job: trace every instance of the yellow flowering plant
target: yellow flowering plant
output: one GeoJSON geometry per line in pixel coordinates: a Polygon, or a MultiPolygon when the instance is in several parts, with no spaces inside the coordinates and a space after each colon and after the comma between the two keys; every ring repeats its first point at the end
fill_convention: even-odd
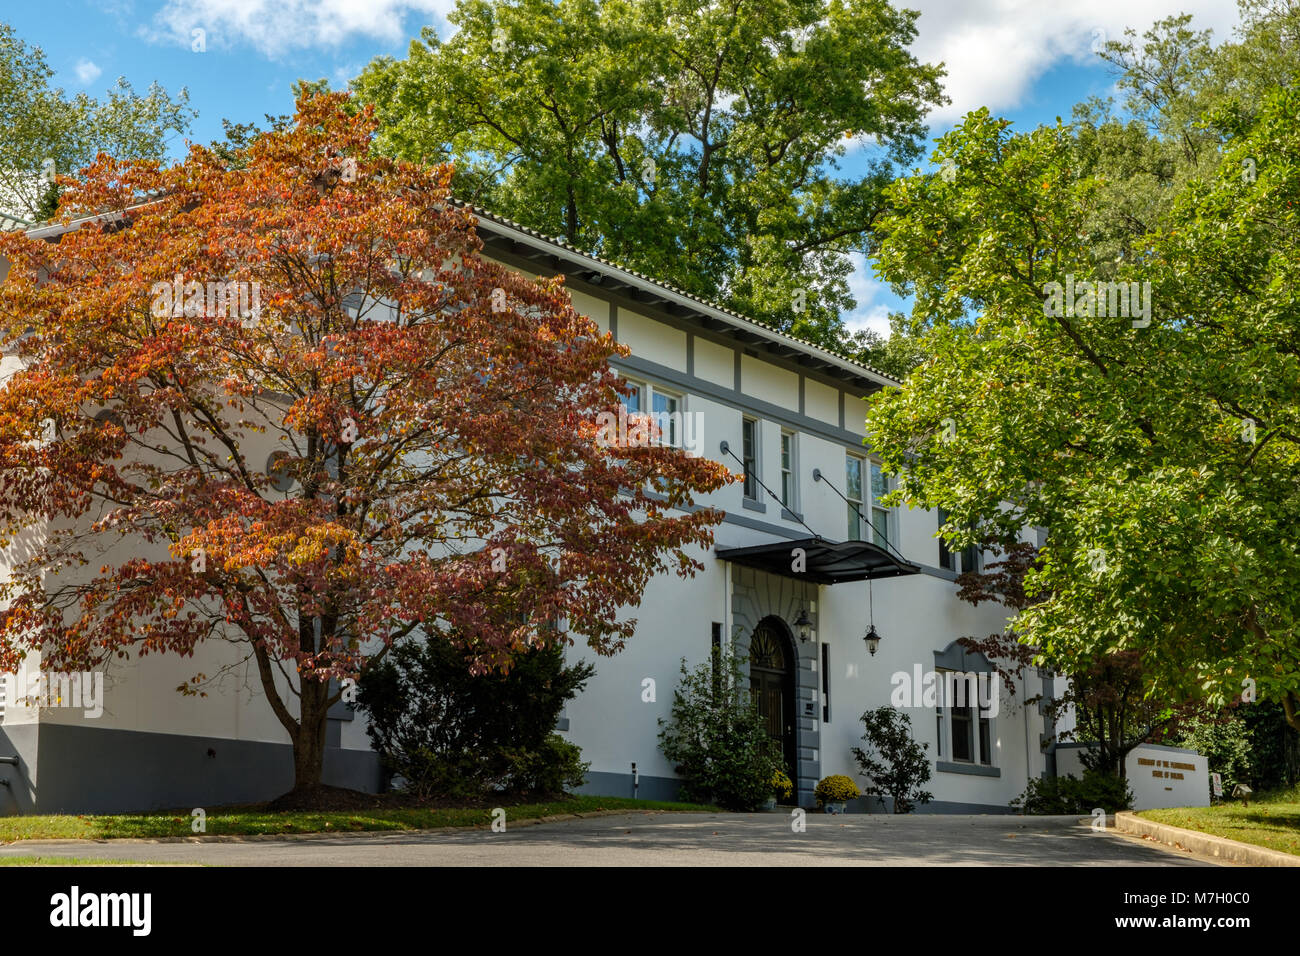
{"type": "Polygon", "coordinates": [[[815,794],[819,807],[829,803],[845,802],[849,800],[858,798],[861,794],[853,780],[844,775],[831,775],[822,779],[818,784],[815,790],[815,794]]]}

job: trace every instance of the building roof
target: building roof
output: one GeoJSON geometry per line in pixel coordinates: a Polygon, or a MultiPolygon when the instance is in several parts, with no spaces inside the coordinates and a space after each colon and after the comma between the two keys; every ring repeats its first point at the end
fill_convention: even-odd
{"type": "Polygon", "coordinates": [[[547,236],[526,226],[468,203],[457,203],[475,214],[487,252],[504,251],[526,259],[541,260],[551,268],[605,289],[614,288],[622,294],[674,316],[684,318],[812,370],[855,384],[866,393],[901,384],[877,369],[797,337],[776,330],[712,302],[572,246],[563,239],[547,236]]]}
{"type": "Polygon", "coordinates": [[[9,213],[4,211],[0,210],[0,231],[16,231],[22,229],[30,229],[34,224],[9,213]]]}

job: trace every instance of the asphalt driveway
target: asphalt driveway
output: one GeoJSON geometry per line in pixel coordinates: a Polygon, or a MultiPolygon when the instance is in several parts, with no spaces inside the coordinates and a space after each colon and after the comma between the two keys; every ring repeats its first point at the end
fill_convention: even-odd
{"type": "Polygon", "coordinates": [[[1213,864],[1109,831],[1095,832],[1078,818],[956,815],[843,815],[807,814],[805,832],[796,832],[784,813],[728,814],[631,813],[506,828],[497,834],[489,829],[378,834],[321,835],[235,842],[87,841],[26,841],[0,847],[0,855],[73,857],[239,866],[315,865],[388,866],[489,866],[578,865],[637,866],[927,865],[1203,866],[1213,864]]]}

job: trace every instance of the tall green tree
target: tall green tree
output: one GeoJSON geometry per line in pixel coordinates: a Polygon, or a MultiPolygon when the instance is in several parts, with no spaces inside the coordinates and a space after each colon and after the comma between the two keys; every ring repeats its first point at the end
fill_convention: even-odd
{"type": "Polygon", "coordinates": [[[458,31],[445,42],[427,28],[404,60],[377,59],[353,84],[381,118],[380,148],[405,159],[455,162],[460,197],[824,345],[854,347],[838,316],[854,305],[847,283],[853,251],[871,251],[872,226],[883,209],[883,190],[900,164],[917,158],[926,109],[942,100],[940,67],[919,63],[909,51],[917,15],[880,0],[737,0],[706,4],[684,0],[461,0],[449,18],[458,31]],[[841,176],[836,165],[856,138],[874,143],[863,175],[841,176]]]}
{"type": "Polygon", "coordinates": [[[1171,700],[1196,695],[1211,702],[1255,696],[1280,700],[1293,726],[1300,726],[1300,593],[1300,540],[1300,315],[1294,290],[1300,265],[1296,211],[1300,196],[1300,93],[1280,87],[1249,111],[1222,106],[1212,119],[1226,136],[1222,157],[1177,191],[1166,213],[1121,256],[1111,259],[1090,224],[1106,213],[1106,183],[1073,130],[1063,125],[1020,134],[981,111],[940,142],[938,158],[955,166],[955,176],[909,176],[890,191],[895,210],[882,221],[881,267],[888,280],[916,294],[915,322],[927,340],[928,358],[912,372],[906,388],[879,396],[869,412],[868,441],[901,477],[901,498],[947,511],[954,545],[983,534],[1003,541],[1026,524],[1051,529],[1047,542],[1025,580],[1026,592],[1042,598],[1018,614],[1013,630],[1025,640],[1079,672],[1113,649],[1136,652],[1154,693],[1171,700]],[[1086,282],[1136,282],[1139,299],[1131,315],[1117,315],[1119,299],[1083,297],[1086,282]],[[1074,286],[1069,309],[1056,308],[1050,283],[1074,286]],[[1145,283],[1151,288],[1149,313],[1140,307],[1145,283]]]}
{"type": "Polygon", "coordinates": [[[142,96],[122,77],[102,100],[80,92],[70,97],[60,88],[49,85],[54,74],[40,48],[26,44],[8,24],[0,23],[0,128],[0,209],[29,220],[45,220],[53,214],[58,192],[54,177],[69,174],[90,164],[100,151],[119,159],[162,159],[170,136],[185,132],[196,113],[188,107],[188,93],[183,89],[174,99],[156,83],[142,96]]]}

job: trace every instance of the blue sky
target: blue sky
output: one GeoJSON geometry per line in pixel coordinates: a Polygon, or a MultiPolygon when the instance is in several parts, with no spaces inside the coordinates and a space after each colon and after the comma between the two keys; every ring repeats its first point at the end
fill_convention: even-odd
{"type": "MultiPolygon", "coordinates": [[[[199,115],[189,136],[202,143],[221,137],[221,119],[261,122],[264,114],[291,112],[290,84],[297,78],[327,78],[340,88],[375,55],[403,56],[411,38],[429,24],[446,36],[452,0],[41,0],[3,0],[0,15],[26,42],[42,47],[61,87],[100,96],[121,75],[142,90],[155,80],[173,93],[185,86],[199,115]],[[200,35],[204,51],[193,50],[200,35]]],[[[922,11],[914,50],[924,61],[943,61],[948,69],[947,92],[953,102],[931,117],[931,136],[940,134],[965,112],[984,105],[1023,128],[1068,117],[1073,104],[1091,95],[1110,95],[1115,80],[1091,52],[1094,45],[1131,27],[1140,32],[1161,17],[1183,12],[1194,13],[1197,25],[1225,38],[1238,20],[1234,0],[908,0],[904,5],[922,11]]],[[[901,303],[871,275],[869,263],[859,262],[852,285],[859,304],[848,324],[886,330],[885,315],[901,303]]],[[[850,174],[854,166],[851,154],[842,166],[850,174]]],[[[185,144],[178,139],[172,149],[178,156],[185,144]]]]}

